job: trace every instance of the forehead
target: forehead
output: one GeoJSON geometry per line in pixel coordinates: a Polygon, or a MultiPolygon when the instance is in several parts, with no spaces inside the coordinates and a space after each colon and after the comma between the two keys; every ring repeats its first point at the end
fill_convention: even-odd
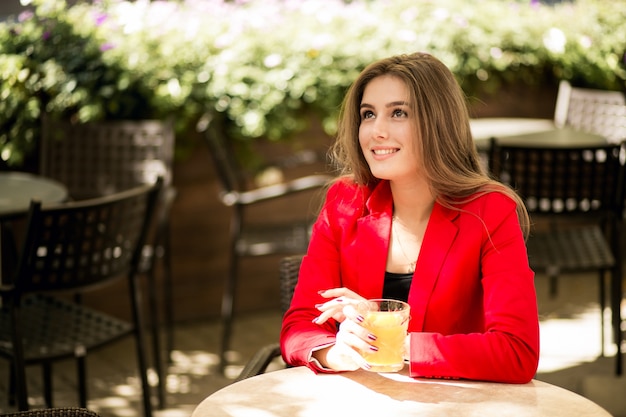
{"type": "Polygon", "coordinates": [[[409,92],[408,88],[403,80],[396,76],[387,74],[373,78],[365,87],[363,93],[362,102],[368,103],[375,101],[389,102],[398,101],[403,101],[408,102],[409,96],[409,92]]]}

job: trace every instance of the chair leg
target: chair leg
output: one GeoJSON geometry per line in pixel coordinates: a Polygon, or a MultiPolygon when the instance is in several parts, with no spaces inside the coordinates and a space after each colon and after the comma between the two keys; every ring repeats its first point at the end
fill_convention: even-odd
{"type": "Polygon", "coordinates": [[[604,313],[606,306],[606,290],[605,275],[603,270],[599,272],[599,298],[601,326],[601,356],[604,357],[605,355],[605,342],[604,344],[605,326],[604,313]]]}
{"type": "Polygon", "coordinates": [[[12,376],[14,376],[14,391],[16,395],[18,411],[25,411],[29,409],[28,404],[28,399],[26,375],[26,365],[22,343],[22,336],[17,324],[19,322],[18,317],[18,309],[12,309],[11,325],[12,327],[12,338],[14,353],[14,357],[12,363],[12,376]]]}
{"type": "Polygon", "coordinates": [[[8,404],[11,406],[15,406],[16,402],[16,382],[15,367],[11,361],[10,366],[9,372],[8,393],[8,404]]]}
{"type": "Polygon", "coordinates": [[[138,365],[142,390],[142,399],[144,410],[144,417],[152,417],[151,391],[148,379],[147,364],[145,353],[145,340],[142,315],[141,315],[139,290],[134,273],[129,278],[130,291],[131,295],[132,313],[134,328],[135,341],[137,361],[138,365]]]}
{"type": "Polygon", "coordinates": [[[48,408],[52,408],[53,404],[52,391],[53,391],[52,384],[52,366],[50,362],[44,362],[42,365],[42,375],[44,390],[44,399],[45,403],[48,408]]]}
{"type": "Polygon", "coordinates": [[[226,354],[230,347],[230,343],[232,332],[232,326],[234,307],[234,299],[238,274],[239,254],[237,248],[237,243],[241,233],[241,229],[243,210],[241,206],[235,206],[231,221],[230,234],[230,261],[229,270],[225,284],[222,298],[221,313],[222,330],[219,357],[219,371],[223,374],[226,367],[226,354]]]}
{"type": "Polygon", "coordinates": [[[622,287],[621,267],[619,265],[614,268],[614,270],[611,276],[611,304],[612,318],[613,338],[617,348],[616,357],[615,374],[618,376],[622,375],[622,356],[621,345],[623,338],[621,327],[622,322],[621,315],[622,287]]]}
{"type": "Polygon", "coordinates": [[[548,267],[546,270],[546,274],[548,275],[549,285],[549,294],[551,298],[556,297],[558,292],[558,278],[560,274],[560,268],[553,265],[548,267]]]}
{"type": "Polygon", "coordinates": [[[234,296],[236,285],[238,270],[238,257],[234,250],[231,259],[230,268],[224,289],[221,307],[221,315],[222,329],[220,349],[219,353],[220,365],[220,371],[223,375],[227,362],[226,356],[227,352],[230,348],[230,343],[232,335],[232,330],[234,306],[234,296]]]}
{"type": "Polygon", "coordinates": [[[14,371],[15,379],[16,395],[18,411],[26,411],[29,409],[28,402],[28,398],[26,382],[26,376],[24,368],[23,370],[16,369],[21,367],[14,362],[14,371]]]}
{"type": "Polygon", "coordinates": [[[163,267],[164,273],[163,280],[164,292],[166,339],[166,363],[171,365],[172,361],[171,354],[174,349],[174,310],[172,269],[170,252],[171,248],[169,234],[169,225],[165,233],[163,246],[164,250],[163,255],[163,267]]]}
{"type": "Polygon", "coordinates": [[[158,379],[158,405],[161,410],[165,407],[165,389],[164,376],[162,364],[161,345],[159,324],[158,303],[158,298],[156,292],[156,286],[155,265],[157,257],[156,249],[155,247],[153,255],[152,264],[148,273],[148,291],[149,305],[151,320],[152,344],[152,351],[153,351],[155,371],[158,379]]]}
{"type": "Polygon", "coordinates": [[[86,367],[85,360],[86,352],[77,352],[76,358],[77,372],[78,385],[79,403],[80,407],[87,408],[87,388],[86,367]]]}

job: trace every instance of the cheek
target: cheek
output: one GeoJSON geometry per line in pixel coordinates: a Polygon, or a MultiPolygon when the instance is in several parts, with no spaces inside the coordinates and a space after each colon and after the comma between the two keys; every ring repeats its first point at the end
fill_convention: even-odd
{"type": "Polygon", "coordinates": [[[359,128],[358,133],[358,139],[361,149],[363,150],[364,147],[367,146],[368,141],[367,140],[366,129],[365,129],[362,124],[359,128]]]}

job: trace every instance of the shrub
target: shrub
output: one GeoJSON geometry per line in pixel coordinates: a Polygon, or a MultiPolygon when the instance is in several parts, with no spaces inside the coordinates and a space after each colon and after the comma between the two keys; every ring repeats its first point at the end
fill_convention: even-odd
{"type": "Polygon", "coordinates": [[[546,5],[531,0],[439,0],[376,0],[236,0],[137,1],[103,0],[69,6],[61,0],[21,0],[34,8],[0,24],[0,160],[17,167],[36,150],[40,113],[49,111],[78,122],[97,120],[176,117],[178,132],[186,132],[207,111],[222,115],[234,140],[268,139],[285,140],[305,127],[311,113],[318,114],[327,133],[332,134],[343,93],[360,70],[373,60],[394,54],[419,50],[432,52],[450,67],[469,96],[496,94],[503,84],[520,82],[535,86],[565,78],[580,86],[622,90],[626,79],[623,54],[626,35],[626,1],[582,0],[546,5]]]}

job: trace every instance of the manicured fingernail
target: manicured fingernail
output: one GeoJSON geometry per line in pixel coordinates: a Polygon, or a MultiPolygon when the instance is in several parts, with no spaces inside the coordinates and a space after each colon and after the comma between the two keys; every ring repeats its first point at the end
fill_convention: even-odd
{"type": "Polygon", "coordinates": [[[368,339],[369,339],[374,341],[378,339],[377,338],[376,336],[372,334],[369,334],[367,335],[368,339]]]}
{"type": "Polygon", "coordinates": [[[317,293],[320,295],[324,293],[326,290],[319,290],[317,293]]]}
{"type": "Polygon", "coordinates": [[[371,369],[371,365],[367,363],[363,366],[368,370],[371,369]]]}
{"type": "Polygon", "coordinates": [[[362,315],[358,315],[356,318],[356,320],[360,323],[362,323],[364,321],[364,317],[362,315]]]}
{"type": "Polygon", "coordinates": [[[375,352],[379,350],[379,348],[375,346],[370,345],[370,350],[371,350],[375,352]]]}
{"type": "Polygon", "coordinates": [[[317,323],[319,319],[319,317],[315,317],[312,321],[312,323],[317,323]]]}
{"type": "Polygon", "coordinates": [[[318,309],[324,305],[322,304],[317,304],[316,303],[315,308],[318,309]]]}

